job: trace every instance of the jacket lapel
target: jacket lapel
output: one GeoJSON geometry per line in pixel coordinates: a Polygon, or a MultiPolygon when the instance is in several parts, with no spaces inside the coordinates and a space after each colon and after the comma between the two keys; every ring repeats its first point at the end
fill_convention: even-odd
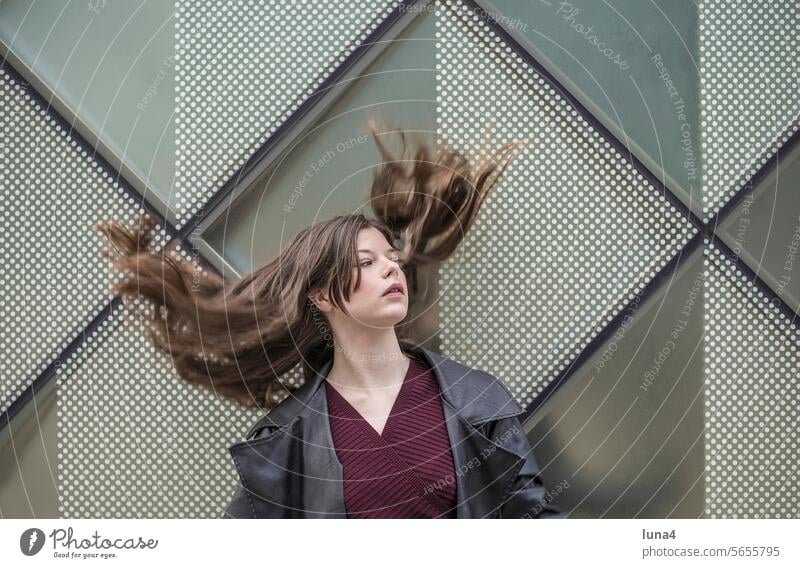
{"type": "Polygon", "coordinates": [[[263,419],[252,429],[249,438],[264,429],[263,435],[232,445],[229,450],[237,466],[242,484],[253,499],[256,517],[271,518],[346,518],[343,489],[343,468],[335,453],[327,411],[327,397],[318,374],[311,382],[307,382],[294,393],[298,396],[288,398],[272,411],[283,410],[267,421],[263,419]],[[304,410],[285,422],[289,405],[304,410]]]}
{"type": "Polygon", "coordinates": [[[492,441],[483,434],[482,427],[493,420],[521,414],[523,411],[503,385],[487,374],[460,364],[431,351],[423,349],[423,354],[431,365],[443,395],[445,417],[453,453],[457,486],[457,518],[477,518],[496,517],[506,492],[524,464],[526,458],[506,447],[505,440],[492,441]]]}
{"type": "MultiPolygon", "coordinates": [[[[238,469],[242,484],[251,496],[258,517],[278,518],[291,517],[345,517],[343,486],[343,468],[335,452],[327,409],[326,389],[321,387],[333,363],[330,359],[322,368],[308,376],[304,384],[251,428],[246,441],[232,445],[229,450],[238,469]]],[[[525,457],[504,446],[504,440],[490,441],[481,430],[488,422],[524,412],[505,387],[490,375],[455,362],[424,348],[402,343],[406,350],[426,360],[431,367],[442,392],[444,413],[455,466],[457,501],[457,518],[480,518],[496,516],[506,492],[522,467],[525,457]]]]}
{"type": "Polygon", "coordinates": [[[524,464],[525,458],[486,438],[478,428],[466,420],[446,401],[444,406],[447,428],[451,441],[455,469],[457,492],[457,518],[481,518],[497,516],[505,492],[524,464]]]}

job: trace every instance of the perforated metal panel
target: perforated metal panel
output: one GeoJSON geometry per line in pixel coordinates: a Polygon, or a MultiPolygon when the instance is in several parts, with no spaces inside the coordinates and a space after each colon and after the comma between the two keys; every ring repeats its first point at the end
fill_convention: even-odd
{"type": "Polygon", "coordinates": [[[25,87],[0,68],[0,131],[4,139],[0,149],[0,232],[0,255],[3,259],[3,269],[0,273],[0,325],[2,336],[0,344],[0,412],[5,411],[110,301],[108,290],[112,276],[107,262],[101,258],[102,238],[90,228],[94,222],[108,218],[130,221],[140,204],[126,194],[116,181],[58,124],[31,97],[25,87]]]}
{"type": "Polygon", "coordinates": [[[800,4],[793,0],[754,3],[743,0],[704,0],[699,3],[701,110],[703,136],[702,141],[703,162],[706,166],[703,196],[703,207],[707,220],[753,175],[800,126],[800,37],[800,4]]]}
{"type": "Polygon", "coordinates": [[[800,312],[800,242],[800,144],[796,144],[789,152],[782,151],[773,170],[759,182],[758,186],[747,190],[738,204],[720,223],[717,233],[736,254],[774,290],[793,310],[800,312]]]}
{"type": "Polygon", "coordinates": [[[532,143],[513,163],[485,205],[473,230],[467,234],[461,250],[442,267],[440,280],[441,300],[442,351],[471,366],[486,369],[503,378],[524,405],[529,403],[687,242],[695,229],[536,72],[511,51],[487,26],[460,3],[449,2],[437,8],[439,130],[455,145],[472,154],[482,140],[480,128],[491,122],[494,140],[503,142],[526,137],[532,143]]]}
{"type": "Polygon", "coordinates": [[[120,307],[65,364],[57,379],[59,408],[58,491],[62,516],[72,518],[100,517],[119,518],[216,518],[220,516],[236,483],[235,472],[226,448],[239,439],[259,415],[259,411],[247,411],[237,404],[223,400],[206,390],[190,385],[179,379],[168,357],[156,351],[141,332],[139,323],[120,307]]]}
{"type": "Polygon", "coordinates": [[[798,430],[800,414],[800,330],[730,262],[713,243],[707,243],[705,274],[706,357],[705,402],[705,468],[706,516],[718,518],[796,518],[800,510],[798,499],[800,451],[798,430]]]}

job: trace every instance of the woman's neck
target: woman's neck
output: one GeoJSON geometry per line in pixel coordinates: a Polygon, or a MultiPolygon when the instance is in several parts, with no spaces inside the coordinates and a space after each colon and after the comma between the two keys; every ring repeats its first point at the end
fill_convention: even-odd
{"type": "Polygon", "coordinates": [[[334,350],[334,363],[326,379],[337,387],[350,388],[354,390],[393,387],[403,380],[410,364],[410,359],[401,348],[394,329],[384,332],[373,332],[359,336],[354,335],[337,341],[334,350]]]}

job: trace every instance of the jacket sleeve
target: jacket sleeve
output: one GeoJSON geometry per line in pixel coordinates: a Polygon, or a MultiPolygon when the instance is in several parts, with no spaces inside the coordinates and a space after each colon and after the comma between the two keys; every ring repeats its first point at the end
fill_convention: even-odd
{"type": "Polygon", "coordinates": [[[236,489],[226,509],[223,514],[222,518],[226,519],[237,518],[256,518],[254,509],[247,490],[241,484],[237,484],[236,489]]]}
{"type": "Polygon", "coordinates": [[[566,518],[566,514],[551,502],[554,496],[545,489],[543,481],[540,476],[540,470],[533,453],[532,448],[518,416],[511,416],[497,420],[493,429],[493,440],[499,435],[508,440],[506,446],[519,455],[525,456],[525,460],[518,474],[512,482],[508,491],[502,501],[499,518],[566,518]]]}

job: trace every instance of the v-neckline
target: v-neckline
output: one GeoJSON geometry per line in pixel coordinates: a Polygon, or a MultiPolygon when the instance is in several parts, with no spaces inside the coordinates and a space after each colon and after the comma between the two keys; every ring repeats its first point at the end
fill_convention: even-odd
{"type": "Polygon", "coordinates": [[[386,441],[390,425],[395,417],[396,411],[411,381],[409,379],[413,369],[415,360],[410,357],[409,365],[394,401],[391,407],[388,415],[380,434],[365,417],[328,381],[325,381],[333,391],[340,401],[344,403],[349,410],[357,419],[365,424],[373,434],[382,440],[386,441]]]}

